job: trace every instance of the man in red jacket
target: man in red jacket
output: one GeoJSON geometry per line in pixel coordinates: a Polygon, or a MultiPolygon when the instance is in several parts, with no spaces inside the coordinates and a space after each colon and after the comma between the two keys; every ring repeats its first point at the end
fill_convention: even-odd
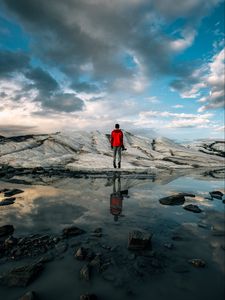
{"type": "Polygon", "coordinates": [[[123,132],[118,128],[120,128],[119,124],[115,124],[115,129],[112,131],[111,136],[111,148],[113,151],[113,165],[115,169],[116,167],[116,158],[118,155],[118,168],[122,167],[121,166],[121,150],[124,150],[123,139],[123,132]]]}

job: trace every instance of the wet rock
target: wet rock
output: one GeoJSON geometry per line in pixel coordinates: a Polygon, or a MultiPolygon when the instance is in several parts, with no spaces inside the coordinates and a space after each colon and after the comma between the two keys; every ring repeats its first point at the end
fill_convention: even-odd
{"type": "Polygon", "coordinates": [[[139,230],[135,230],[135,231],[130,232],[128,238],[128,249],[131,250],[140,250],[147,249],[147,248],[151,249],[152,245],[151,244],[151,239],[153,235],[152,233],[137,231],[139,230]]]}
{"type": "Polygon", "coordinates": [[[173,237],[172,235],[172,240],[177,241],[181,241],[184,239],[182,237],[178,235],[174,235],[173,237]]]}
{"type": "Polygon", "coordinates": [[[6,248],[11,248],[17,244],[18,240],[19,239],[12,237],[14,236],[9,236],[4,242],[5,249],[6,248]]]}
{"type": "Polygon", "coordinates": [[[89,264],[90,266],[95,268],[99,271],[100,271],[101,265],[101,259],[100,255],[96,255],[90,262],[89,264]]]}
{"type": "Polygon", "coordinates": [[[180,205],[184,204],[185,200],[185,196],[194,197],[195,197],[195,195],[186,193],[180,193],[178,194],[177,194],[161,198],[160,200],[159,198],[159,202],[163,205],[180,205]]]}
{"type": "Polygon", "coordinates": [[[222,198],[224,194],[220,191],[211,191],[213,192],[209,192],[209,193],[212,198],[216,198],[217,199],[222,200],[222,198]]]}
{"type": "Polygon", "coordinates": [[[102,233],[102,228],[98,227],[100,228],[96,228],[93,232],[94,233],[102,233]]]}
{"type": "Polygon", "coordinates": [[[35,300],[36,298],[36,293],[34,291],[30,291],[28,292],[18,299],[19,300],[35,300]]]}
{"type": "Polygon", "coordinates": [[[25,287],[35,279],[40,273],[43,269],[43,264],[41,263],[35,263],[33,264],[15,268],[8,272],[0,276],[0,284],[3,285],[10,287],[15,286],[21,287],[25,287]]]}
{"type": "Polygon", "coordinates": [[[14,197],[10,197],[12,198],[6,198],[1,201],[0,202],[0,206],[4,206],[13,204],[15,202],[16,198],[14,197]]]}
{"type": "Polygon", "coordinates": [[[190,204],[183,207],[186,211],[187,210],[195,213],[200,213],[203,211],[196,205],[190,204]]]}
{"type": "Polygon", "coordinates": [[[195,267],[200,268],[204,268],[206,264],[204,260],[200,259],[196,258],[198,259],[189,259],[191,260],[187,261],[195,267]]]}
{"type": "Polygon", "coordinates": [[[68,250],[68,244],[62,241],[60,242],[57,244],[56,244],[55,248],[58,255],[63,253],[66,252],[67,248],[68,250]]]}
{"type": "Polygon", "coordinates": [[[14,232],[14,228],[13,225],[3,225],[5,226],[1,226],[0,229],[0,237],[10,235],[14,232]]]}
{"type": "Polygon", "coordinates": [[[87,250],[85,248],[81,247],[75,252],[75,253],[74,257],[78,260],[85,260],[87,254],[87,250]]]}
{"type": "Polygon", "coordinates": [[[85,233],[85,231],[75,226],[69,226],[71,227],[64,228],[63,231],[63,236],[68,238],[69,237],[73,236],[77,236],[85,233]]]}
{"type": "Polygon", "coordinates": [[[98,300],[97,296],[94,294],[84,294],[86,295],[81,295],[80,298],[80,300],[98,300]]]}
{"type": "Polygon", "coordinates": [[[5,197],[10,197],[20,193],[23,193],[25,191],[18,189],[11,189],[13,190],[6,191],[4,194],[5,197]]]}
{"type": "Polygon", "coordinates": [[[164,243],[164,247],[171,250],[172,249],[174,248],[174,244],[172,243],[166,242],[168,243],[164,243]]]}
{"type": "Polygon", "coordinates": [[[86,264],[81,268],[80,273],[80,279],[82,280],[89,281],[90,279],[90,266],[86,264]]]}

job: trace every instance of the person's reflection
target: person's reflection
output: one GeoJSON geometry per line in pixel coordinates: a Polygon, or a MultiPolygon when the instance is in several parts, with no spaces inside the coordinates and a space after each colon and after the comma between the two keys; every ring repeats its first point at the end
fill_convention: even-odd
{"type": "Polygon", "coordinates": [[[123,196],[128,197],[128,190],[125,190],[121,191],[121,183],[120,174],[116,175],[118,176],[114,175],[113,180],[113,192],[110,196],[110,213],[114,216],[114,220],[115,222],[118,221],[119,216],[122,216],[122,214],[123,196]]]}

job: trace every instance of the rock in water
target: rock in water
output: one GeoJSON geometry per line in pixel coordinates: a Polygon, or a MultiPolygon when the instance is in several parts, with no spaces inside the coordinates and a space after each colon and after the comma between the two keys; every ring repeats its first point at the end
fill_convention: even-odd
{"type": "Polygon", "coordinates": [[[21,287],[25,287],[37,277],[43,269],[43,264],[41,263],[34,263],[34,264],[21,267],[15,268],[8,272],[0,276],[0,284],[3,285],[10,287],[16,286],[21,287]]]}
{"type": "Polygon", "coordinates": [[[36,299],[36,295],[35,292],[31,291],[29,292],[28,292],[18,299],[19,300],[35,300],[36,299]]]}
{"type": "Polygon", "coordinates": [[[87,255],[87,250],[82,247],[81,247],[75,252],[74,257],[78,260],[85,260],[85,259],[87,255]]]}
{"type": "Polygon", "coordinates": [[[89,281],[90,279],[90,266],[86,264],[81,268],[80,273],[80,279],[83,280],[89,281]]]}
{"type": "Polygon", "coordinates": [[[0,206],[4,206],[13,204],[15,202],[16,198],[14,197],[10,197],[12,198],[5,198],[1,201],[0,202],[0,206]]]}
{"type": "Polygon", "coordinates": [[[17,189],[11,189],[13,190],[6,191],[4,194],[5,197],[11,197],[17,194],[25,192],[23,190],[17,189]]]}
{"type": "Polygon", "coordinates": [[[80,298],[80,300],[98,300],[97,296],[94,294],[84,294],[86,295],[81,295],[80,298]]]}
{"type": "Polygon", "coordinates": [[[63,236],[66,237],[76,236],[81,234],[85,233],[85,231],[75,226],[69,226],[71,227],[64,228],[63,231],[63,236]]]}
{"type": "Polygon", "coordinates": [[[131,250],[142,250],[147,248],[151,249],[152,245],[151,244],[151,239],[153,234],[151,233],[144,232],[138,231],[133,231],[129,233],[128,242],[128,249],[131,250]]]}
{"type": "Polygon", "coordinates": [[[222,200],[223,194],[222,192],[218,191],[211,191],[213,192],[209,192],[209,193],[212,198],[216,198],[217,199],[222,200]]]}
{"type": "Polygon", "coordinates": [[[198,259],[191,259],[190,258],[189,263],[198,268],[204,268],[206,264],[204,260],[200,259],[196,258],[198,259]]]}
{"type": "Polygon", "coordinates": [[[180,205],[184,204],[185,200],[185,196],[194,197],[196,196],[194,194],[184,193],[180,193],[178,194],[173,195],[166,197],[162,197],[164,198],[159,199],[159,202],[163,205],[180,205]]]}
{"type": "Polygon", "coordinates": [[[194,212],[195,213],[199,213],[203,211],[196,205],[190,204],[183,207],[185,208],[183,209],[194,212]]]}
{"type": "Polygon", "coordinates": [[[11,235],[14,231],[14,229],[13,225],[3,225],[5,226],[1,226],[0,229],[0,237],[5,236],[11,235]]]}

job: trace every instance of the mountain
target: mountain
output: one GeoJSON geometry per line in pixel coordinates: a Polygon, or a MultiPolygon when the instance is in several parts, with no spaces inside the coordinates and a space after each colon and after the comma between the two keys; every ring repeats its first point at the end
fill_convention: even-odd
{"type": "MultiPolygon", "coordinates": [[[[109,134],[105,134],[98,131],[94,131],[90,133],[79,131],[68,134],[56,133],[52,134],[34,135],[29,135],[10,137],[0,137],[0,165],[4,165],[11,166],[15,168],[34,168],[38,167],[47,168],[58,168],[75,171],[84,170],[103,170],[112,169],[112,152],[109,141],[109,134]]],[[[220,167],[224,165],[224,141],[217,141],[211,142],[203,141],[187,145],[180,145],[166,138],[147,138],[134,135],[128,132],[124,132],[124,143],[127,150],[122,152],[122,168],[123,170],[162,169],[178,169],[204,167],[220,167]]]]}

